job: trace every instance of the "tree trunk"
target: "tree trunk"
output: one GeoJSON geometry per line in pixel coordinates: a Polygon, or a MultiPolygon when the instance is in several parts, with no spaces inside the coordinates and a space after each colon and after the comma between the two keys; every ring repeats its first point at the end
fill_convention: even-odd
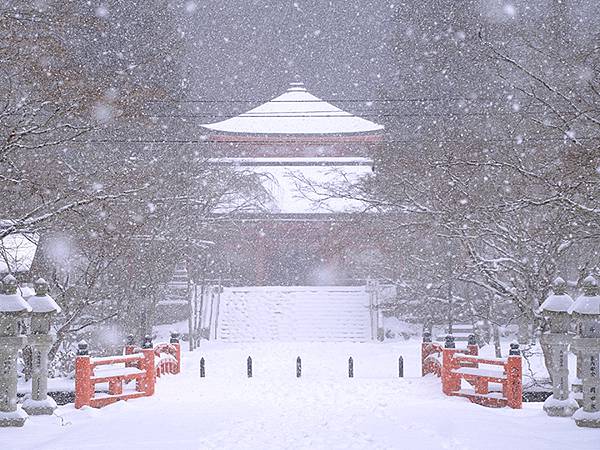
{"type": "Polygon", "coordinates": [[[528,317],[524,314],[519,318],[518,325],[518,342],[521,346],[525,346],[529,345],[530,338],[529,323],[528,317]]]}
{"type": "Polygon", "coordinates": [[[495,355],[497,358],[501,358],[502,356],[501,346],[500,341],[500,337],[499,328],[497,324],[493,324],[492,328],[493,330],[493,339],[495,351],[495,355]]]}
{"type": "MultiPolygon", "coordinates": [[[[188,343],[190,352],[194,350],[193,329],[193,317],[194,311],[191,288],[193,288],[188,277],[187,289],[188,307],[189,312],[188,321],[188,343]]],[[[195,289],[195,283],[194,285],[194,291],[195,289]]]]}

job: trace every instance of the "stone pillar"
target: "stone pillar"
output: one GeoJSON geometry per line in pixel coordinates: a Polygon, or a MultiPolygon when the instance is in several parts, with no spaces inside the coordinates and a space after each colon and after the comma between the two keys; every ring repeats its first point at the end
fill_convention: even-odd
{"type": "Polygon", "coordinates": [[[369,299],[370,324],[371,328],[371,335],[372,339],[376,339],[378,336],[377,311],[378,306],[376,303],[375,294],[375,290],[373,280],[369,277],[366,281],[365,291],[368,293],[369,299]]]}
{"type": "Polygon", "coordinates": [[[556,333],[545,333],[539,338],[543,345],[547,346],[551,356],[550,358],[551,366],[547,368],[551,376],[552,384],[552,395],[545,400],[544,404],[544,409],[549,416],[571,417],[579,406],[570,391],[569,384],[569,376],[568,359],[570,336],[556,333]]]}
{"type": "Polygon", "coordinates": [[[377,306],[376,313],[377,340],[383,342],[385,338],[384,318],[383,311],[381,304],[381,289],[380,285],[379,280],[375,280],[374,285],[374,293],[376,308],[377,306]]]}
{"type": "Polygon", "coordinates": [[[32,370],[32,388],[31,395],[23,404],[23,408],[29,415],[51,415],[57,406],[53,398],[47,396],[48,358],[48,352],[54,341],[54,336],[51,332],[51,321],[54,314],[58,313],[62,310],[48,294],[48,283],[40,277],[34,284],[36,294],[27,300],[32,308],[31,329],[29,343],[32,348],[32,370]]]}
{"type": "Polygon", "coordinates": [[[31,396],[23,402],[23,408],[29,415],[51,415],[57,406],[56,403],[52,398],[47,396],[48,352],[53,342],[52,336],[30,336],[29,343],[32,348],[32,385],[31,396]]]}
{"type": "Polygon", "coordinates": [[[598,284],[595,278],[588,276],[583,283],[583,295],[578,298],[570,309],[574,317],[579,321],[578,328],[578,334],[573,340],[573,346],[578,356],[581,360],[581,371],[583,402],[583,406],[574,413],[573,417],[577,425],[581,427],[587,427],[600,428],[600,382],[599,365],[600,343],[600,295],[598,295],[598,284]]]}
{"type": "Polygon", "coordinates": [[[600,338],[586,338],[576,337],[573,341],[573,345],[579,351],[578,355],[582,360],[582,384],[583,406],[574,413],[573,417],[577,425],[583,427],[587,427],[600,428],[600,377],[598,372],[599,368],[600,338]]]}
{"type": "Polygon", "coordinates": [[[540,341],[544,352],[548,371],[553,385],[553,393],[544,403],[544,409],[549,416],[570,417],[579,407],[569,389],[569,373],[568,362],[569,344],[572,338],[568,335],[571,319],[569,310],[573,304],[573,300],[566,292],[566,282],[559,277],[554,280],[552,287],[552,293],[540,306],[539,311],[547,321],[548,327],[540,337],[540,341]]]}
{"type": "Polygon", "coordinates": [[[17,374],[16,367],[18,352],[26,343],[26,337],[19,333],[18,321],[23,318],[31,311],[31,307],[17,292],[17,281],[12,275],[8,275],[4,278],[0,298],[0,427],[22,427],[29,416],[17,403],[17,374]]]}

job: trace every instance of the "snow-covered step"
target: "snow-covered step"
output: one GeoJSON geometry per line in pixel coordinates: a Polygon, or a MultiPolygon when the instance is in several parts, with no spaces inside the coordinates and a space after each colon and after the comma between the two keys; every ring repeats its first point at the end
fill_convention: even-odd
{"type": "Polygon", "coordinates": [[[218,339],[238,342],[260,340],[309,341],[367,341],[372,339],[370,321],[369,297],[364,287],[344,286],[304,287],[274,286],[260,287],[227,288],[221,298],[218,328],[218,339]]]}
{"type": "MultiPolygon", "coordinates": [[[[470,335],[472,334],[477,335],[475,327],[471,324],[452,324],[452,335],[454,336],[455,342],[467,342],[470,335]]],[[[449,328],[446,328],[443,335],[437,337],[437,341],[443,342],[446,335],[450,334],[449,328]]]]}

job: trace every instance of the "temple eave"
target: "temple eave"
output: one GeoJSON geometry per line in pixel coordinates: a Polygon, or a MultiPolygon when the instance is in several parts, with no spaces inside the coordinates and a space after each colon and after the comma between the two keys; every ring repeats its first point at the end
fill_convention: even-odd
{"type": "Polygon", "coordinates": [[[346,142],[350,143],[371,142],[381,142],[383,139],[383,134],[370,132],[349,134],[345,133],[333,134],[299,134],[295,135],[287,134],[259,134],[237,133],[220,132],[216,131],[208,135],[208,140],[215,142],[229,142],[260,143],[301,143],[305,144],[310,143],[320,144],[325,143],[341,143],[346,142]]]}

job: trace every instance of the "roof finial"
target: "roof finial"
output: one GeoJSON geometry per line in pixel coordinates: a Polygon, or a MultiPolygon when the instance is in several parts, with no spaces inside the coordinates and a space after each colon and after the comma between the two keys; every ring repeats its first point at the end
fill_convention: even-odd
{"type": "Polygon", "coordinates": [[[294,81],[290,82],[290,87],[288,88],[288,92],[291,91],[306,91],[306,89],[303,82],[299,80],[301,79],[300,78],[299,74],[295,74],[293,78],[294,81]]]}

